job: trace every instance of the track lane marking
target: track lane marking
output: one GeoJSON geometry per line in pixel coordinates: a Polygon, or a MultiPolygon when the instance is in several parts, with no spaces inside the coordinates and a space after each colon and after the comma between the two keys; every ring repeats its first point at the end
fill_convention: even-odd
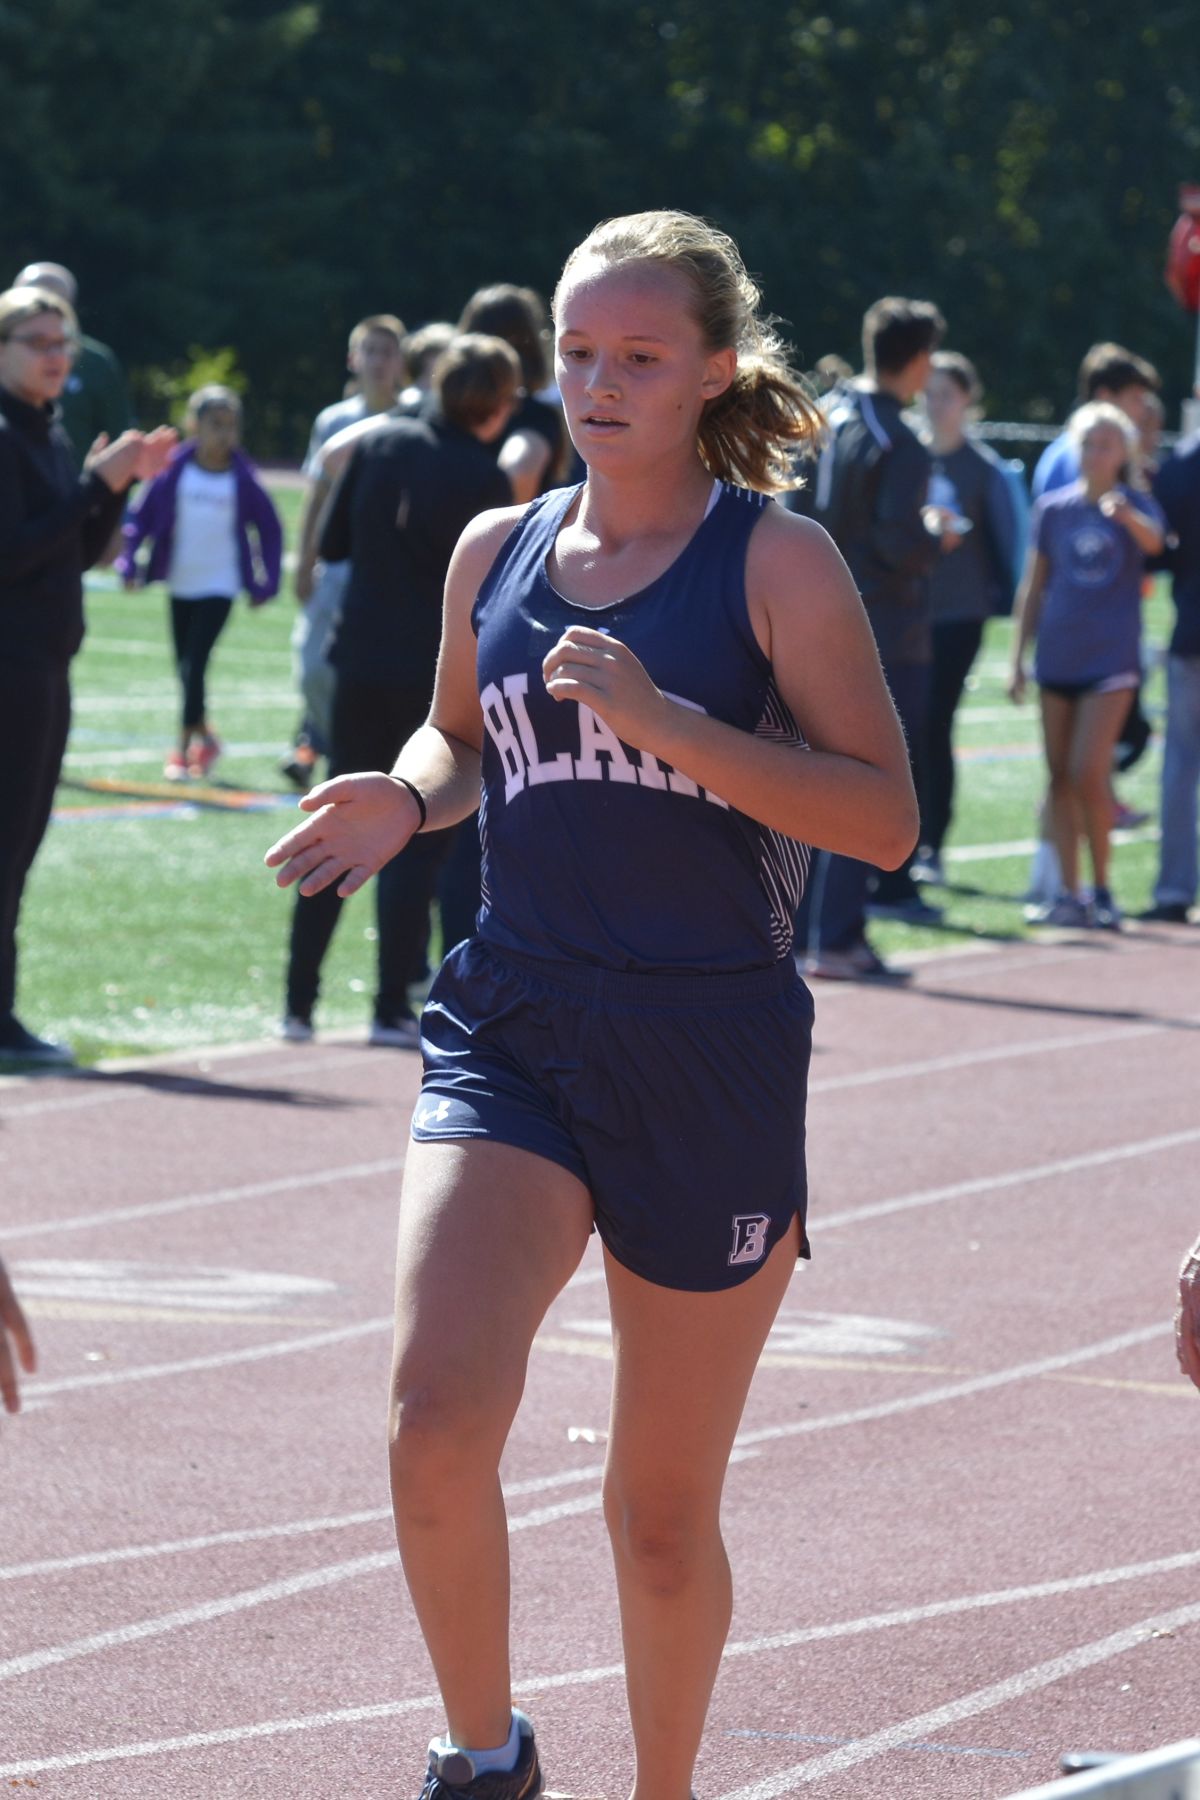
{"type": "Polygon", "coordinates": [[[1200,1622],[1200,1601],[1151,1617],[987,1685],[946,1704],[897,1723],[822,1756],[809,1759],[764,1779],[728,1792],[720,1800],[776,1800],[802,1786],[845,1771],[943,1729],[1025,1697],[1056,1682],[1081,1673],[1145,1643],[1150,1637],[1200,1622]]]}
{"type": "MultiPolygon", "coordinates": [[[[723,1661],[876,1631],[927,1622],[932,1619],[1036,1599],[1048,1598],[1173,1573],[1200,1564],[1200,1549],[1151,1560],[1003,1590],[992,1590],[788,1632],[768,1634],[726,1646],[723,1661]]],[[[12,1778],[77,1767],[235,1744],[276,1735],[393,1718],[442,1705],[437,1695],[428,1695],[190,1733],[182,1736],[69,1753],[0,1765],[0,1778],[12,1778]]],[[[514,1697],[619,1679],[625,1671],[622,1662],[514,1681],[514,1697]]],[[[910,1722],[911,1736],[920,1736],[919,1721],[910,1722]]],[[[1185,1609],[1200,1615],[1200,1607],[1185,1609]]]]}
{"type": "Polygon", "coordinates": [[[1097,1168],[1107,1164],[1157,1154],[1200,1142],[1200,1126],[1147,1139],[1120,1144],[1011,1171],[973,1178],[822,1216],[819,1211],[809,1219],[810,1229],[817,1233],[959,1199],[1016,1187],[1029,1183],[1097,1168]]]}
{"type": "MultiPolygon", "coordinates": [[[[393,1547],[287,1577],[201,1603],[0,1661],[0,1682],[48,1667],[57,1667],[81,1657],[124,1646],[277,1601],[340,1583],[356,1576],[381,1570],[400,1570],[398,1553],[393,1547]]],[[[560,1501],[508,1520],[509,1533],[539,1527],[600,1509],[603,1498],[597,1493],[560,1501]]]]}

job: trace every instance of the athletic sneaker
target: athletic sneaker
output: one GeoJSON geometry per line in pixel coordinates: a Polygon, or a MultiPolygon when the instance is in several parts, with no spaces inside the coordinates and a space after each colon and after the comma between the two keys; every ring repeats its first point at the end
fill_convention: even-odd
{"type": "Polygon", "coordinates": [[[477,1776],[469,1753],[458,1749],[444,1749],[437,1740],[430,1744],[428,1770],[418,1800],[534,1800],[542,1791],[542,1778],[532,1724],[519,1710],[513,1709],[519,1732],[519,1753],[515,1768],[510,1771],[489,1771],[477,1776]]]}
{"type": "Polygon", "coordinates": [[[58,1042],[39,1038],[29,1031],[12,1015],[0,1022],[0,1063],[17,1062],[53,1066],[70,1066],[74,1064],[74,1056],[69,1046],[58,1042]]]}
{"type": "Polygon", "coordinates": [[[917,884],[927,884],[944,885],[945,879],[943,864],[939,853],[928,847],[921,847],[909,869],[910,878],[917,884]]]}
{"type": "Polygon", "coordinates": [[[1152,816],[1149,811],[1130,807],[1119,801],[1114,802],[1112,826],[1113,830],[1130,830],[1135,829],[1149,822],[1152,816]]]}
{"type": "Polygon", "coordinates": [[[915,893],[892,901],[867,900],[864,910],[868,917],[898,921],[914,925],[940,925],[943,916],[942,909],[927,902],[921,894],[915,893]]]}
{"type": "Polygon", "coordinates": [[[311,1019],[302,1015],[288,1013],[279,1025],[279,1037],[285,1041],[296,1043],[312,1042],[314,1035],[314,1030],[311,1019]]]}
{"type": "Polygon", "coordinates": [[[1030,925],[1075,929],[1088,927],[1090,921],[1088,905],[1076,896],[1069,894],[1060,894],[1053,903],[1030,910],[1027,915],[1030,925]]]}
{"type": "Polygon", "coordinates": [[[820,979],[851,980],[873,979],[897,981],[909,979],[909,971],[893,969],[883,961],[864,938],[840,949],[823,948],[803,960],[803,973],[820,979]]]}
{"type": "Polygon", "coordinates": [[[312,783],[318,758],[316,753],[309,744],[303,743],[296,745],[290,755],[284,758],[279,765],[281,773],[301,792],[307,792],[312,783]]]}
{"type": "Polygon", "coordinates": [[[1093,928],[1105,930],[1120,931],[1122,924],[1122,916],[1107,888],[1095,887],[1089,909],[1089,922],[1093,928]]]}
{"type": "Polygon", "coordinates": [[[207,731],[199,742],[194,741],[189,749],[187,765],[189,774],[194,777],[203,778],[208,774],[222,753],[222,745],[215,735],[207,731]]]}
{"type": "Polygon", "coordinates": [[[1183,903],[1164,902],[1158,903],[1138,914],[1141,921],[1177,924],[1187,924],[1189,920],[1189,907],[1183,903]]]}
{"type": "Polygon", "coordinates": [[[188,780],[189,770],[187,760],[180,750],[176,749],[169,752],[164,762],[163,773],[165,779],[174,782],[182,782],[188,780]]]}
{"type": "Polygon", "coordinates": [[[420,1046],[420,1033],[418,1021],[410,1015],[385,1018],[376,1017],[372,1022],[368,1042],[374,1046],[415,1049],[420,1046]]]}

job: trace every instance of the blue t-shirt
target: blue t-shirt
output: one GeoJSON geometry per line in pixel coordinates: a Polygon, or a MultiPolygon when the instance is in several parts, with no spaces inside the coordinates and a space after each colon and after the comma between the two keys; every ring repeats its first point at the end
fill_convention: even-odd
{"type": "MultiPolygon", "coordinates": [[[[1140,671],[1141,587],[1146,558],[1127,529],[1104,515],[1098,505],[1087,499],[1082,481],[1043,494],[1034,506],[1031,527],[1032,546],[1050,563],[1037,633],[1035,672],[1039,682],[1091,682],[1140,671]]],[[[1161,510],[1149,496],[1120,488],[1139,509],[1161,521],[1161,510]]]]}
{"type": "Polygon", "coordinates": [[[1055,491],[1079,481],[1080,467],[1078,446],[1069,432],[1062,432],[1043,452],[1035,467],[1031,489],[1034,500],[1049,492],[1055,491]]]}
{"type": "Polygon", "coordinates": [[[498,554],[474,606],[479,690],[485,726],[480,817],[484,883],[479,935],[502,950],[632,972],[739,972],[772,965],[790,953],[794,914],[807,868],[808,848],[750,818],[649,753],[626,744],[587,706],[547,694],[542,660],[568,626],[579,623],[610,634],[633,650],[659,689],[684,705],[803,752],[803,738],[776,690],[769,661],[754,638],[744,587],[748,540],[768,501],[761,495],[722,482],[703,522],[673,564],[644,590],[607,606],[579,606],[556,592],[547,574],[546,559],[579,488],[553,490],[527,508],[498,554]]]}

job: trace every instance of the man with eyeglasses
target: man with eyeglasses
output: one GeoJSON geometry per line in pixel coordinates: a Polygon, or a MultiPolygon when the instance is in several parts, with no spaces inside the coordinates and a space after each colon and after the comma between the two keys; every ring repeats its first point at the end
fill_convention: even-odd
{"type": "MultiPolygon", "coordinates": [[[[81,468],[90,446],[102,432],[114,441],[133,423],[125,380],[119,362],[110,347],[85,334],[79,335],[72,366],[60,398],[61,422],[72,445],[77,469],[81,468]]],[[[19,273],[12,284],[14,288],[36,287],[59,295],[75,309],[78,284],[70,269],[58,263],[41,261],[28,264],[19,273]]]]}

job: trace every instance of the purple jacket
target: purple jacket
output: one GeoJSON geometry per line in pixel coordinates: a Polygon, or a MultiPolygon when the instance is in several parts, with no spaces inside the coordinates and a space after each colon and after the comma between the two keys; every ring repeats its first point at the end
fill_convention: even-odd
{"type": "MultiPolygon", "coordinates": [[[[267,601],[279,591],[282,556],[282,528],[276,509],[245,454],[233,451],[236,502],[236,533],[241,580],[253,606],[267,601]]],[[[165,469],[146,487],[122,527],[123,549],[114,566],[124,580],[139,576],[135,556],[144,540],[152,540],[144,581],[164,580],[169,570],[179,482],[184,469],[195,456],[195,444],[187,441],[176,451],[165,469]]]]}

